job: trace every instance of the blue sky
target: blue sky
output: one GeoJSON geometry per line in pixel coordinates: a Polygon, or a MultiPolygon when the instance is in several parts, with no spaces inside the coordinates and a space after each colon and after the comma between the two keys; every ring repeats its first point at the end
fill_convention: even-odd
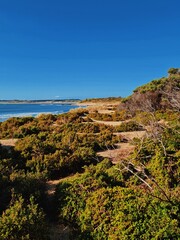
{"type": "Polygon", "coordinates": [[[129,96],[135,88],[150,81],[167,75],[167,70],[171,67],[180,67],[180,0],[150,0],[137,0],[75,0],[0,0],[0,99],[43,99],[66,98],[80,98],[118,96],[129,96]]]}

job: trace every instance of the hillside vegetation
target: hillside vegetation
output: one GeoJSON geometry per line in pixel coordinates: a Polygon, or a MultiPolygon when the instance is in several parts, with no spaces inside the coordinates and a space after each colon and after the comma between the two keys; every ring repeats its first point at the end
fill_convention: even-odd
{"type": "Polygon", "coordinates": [[[169,75],[168,77],[164,77],[160,79],[151,81],[150,83],[146,84],[135,89],[133,94],[130,96],[122,100],[123,103],[120,105],[120,109],[128,109],[133,115],[136,110],[147,111],[152,112],[158,110],[165,110],[174,108],[173,109],[173,110],[180,111],[179,100],[180,102],[180,74],[179,69],[171,68],[169,71],[169,75]]]}
{"type": "Polygon", "coordinates": [[[118,101],[121,101],[122,98],[120,97],[109,97],[105,98],[88,98],[86,99],[81,101],[81,103],[110,103],[118,101]]]}
{"type": "Polygon", "coordinates": [[[140,239],[144,240],[151,239],[163,240],[168,239],[180,239],[180,134],[180,78],[179,69],[169,69],[169,76],[137,88],[131,96],[120,101],[117,109],[103,114],[98,108],[94,110],[90,108],[78,109],[59,115],[42,115],[38,117],[11,118],[4,122],[0,123],[0,139],[12,139],[15,146],[0,145],[0,240],[43,240],[68,239],[93,240],[140,239]],[[117,146],[126,141],[133,146],[132,151],[124,157],[117,155],[116,164],[112,163],[111,159],[101,157],[98,152],[118,150],[117,146]],[[141,138],[124,139],[123,132],[140,131],[145,131],[141,138]],[[51,186],[56,186],[50,192],[51,186]]]}

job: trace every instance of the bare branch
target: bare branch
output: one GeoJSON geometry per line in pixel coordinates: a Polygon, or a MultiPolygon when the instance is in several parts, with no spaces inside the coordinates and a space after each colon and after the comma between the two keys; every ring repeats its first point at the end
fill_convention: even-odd
{"type": "MultiPolygon", "coordinates": [[[[131,170],[131,169],[121,162],[121,163],[124,167],[124,169],[126,169],[134,175],[144,183],[148,186],[148,188],[152,190],[152,187],[143,179],[137,174],[131,170]]],[[[116,168],[114,168],[118,170],[120,169],[116,168]]]]}

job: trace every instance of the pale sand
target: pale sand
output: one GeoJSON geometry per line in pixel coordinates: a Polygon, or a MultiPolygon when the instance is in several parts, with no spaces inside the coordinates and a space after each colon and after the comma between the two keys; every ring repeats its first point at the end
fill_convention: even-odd
{"type": "Polygon", "coordinates": [[[17,139],[7,139],[3,140],[0,140],[0,144],[4,146],[15,146],[15,143],[19,140],[17,139]]]}
{"type": "Polygon", "coordinates": [[[143,131],[138,131],[124,132],[120,132],[114,133],[114,135],[121,136],[125,139],[129,140],[133,140],[135,138],[141,138],[145,136],[146,135],[146,131],[145,130],[143,131]]]}
{"type": "Polygon", "coordinates": [[[112,114],[116,111],[112,110],[108,110],[104,109],[105,110],[99,110],[98,113],[103,114],[112,114]]]}
{"type": "Polygon", "coordinates": [[[118,126],[123,123],[121,122],[123,121],[104,121],[96,120],[91,118],[91,119],[93,122],[107,125],[112,126],[118,126]]]}

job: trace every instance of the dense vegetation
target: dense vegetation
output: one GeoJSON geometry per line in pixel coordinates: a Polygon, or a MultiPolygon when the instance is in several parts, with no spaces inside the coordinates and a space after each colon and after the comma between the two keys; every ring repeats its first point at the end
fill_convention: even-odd
{"type": "Polygon", "coordinates": [[[119,107],[122,109],[108,116],[101,114],[96,110],[93,114],[86,109],[82,109],[59,115],[42,115],[38,117],[12,118],[0,124],[0,139],[18,138],[15,147],[0,146],[0,240],[19,240],[29,239],[34,240],[53,239],[50,233],[51,225],[57,223],[69,228],[69,239],[108,239],[112,240],[119,239],[180,239],[180,187],[179,183],[180,167],[180,116],[178,107],[180,103],[178,91],[180,81],[178,70],[170,69],[169,77],[150,83],[135,91],[136,92],[119,107]],[[121,141],[121,137],[117,137],[114,132],[134,131],[146,129],[146,135],[141,139],[134,139],[135,151],[126,159],[119,159],[119,163],[115,165],[108,159],[104,159],[98,155],[98,151],[114,148],[116,143],[121,141]],[[156,106],[152,105],[136,102],[137,98],[134,94],[141,94],[152,103],[152,94],[156,93],[164,92],[156,106]],[[47,180],[60,179],[55,194],[50,201],[46,192],[47,180]],[[118,127],[107,126],[103,124],[95,123],[92,119],[108,120],[123,121],[118,127]],[[133,113],[129,110],[133,107],[133,113]],[[167,89],[172,89],[169,93],[167,89]]]}
{"type": "Polygon", "coordinates": [[[99,113],[98,111],[94,111],[88,114],[88,117],[92,119],[103,121],[122,121],[126,120],[129,116],[127,112],[128,111],[123,110],[121,111],[115,111],[112,113],[99,113]]]}
{"type": "Polygon", "coordinates": [[[173,110],[180,111],[179,100],[180,102],[180,73],[179,69],[170,68],[169,72],[169,76],[168,77],[164,77],[160,79],[151,81],[151,82],[142,86],[141,86],[134,90],[134,94],[122,100],[123,105],[122,103],[119,107],[119,111],[121,109],[125,109],[129,111],[132,116],[138,110],[142,111],[146,111],[153,112],[157,110],[165,110],[174,108],[173,109],[173,110]]]}
{"type": "Polygon", "coordinates": [[[105,98],[89,98],[81,101],[81,103],[91,102],[92,103],[96,103],[100,102],[103,103],[101,102],[106,103],[108,102],[109,103],[116,101],[121,101],[122,98],[120,97],[109,97],[105,98]]]}

